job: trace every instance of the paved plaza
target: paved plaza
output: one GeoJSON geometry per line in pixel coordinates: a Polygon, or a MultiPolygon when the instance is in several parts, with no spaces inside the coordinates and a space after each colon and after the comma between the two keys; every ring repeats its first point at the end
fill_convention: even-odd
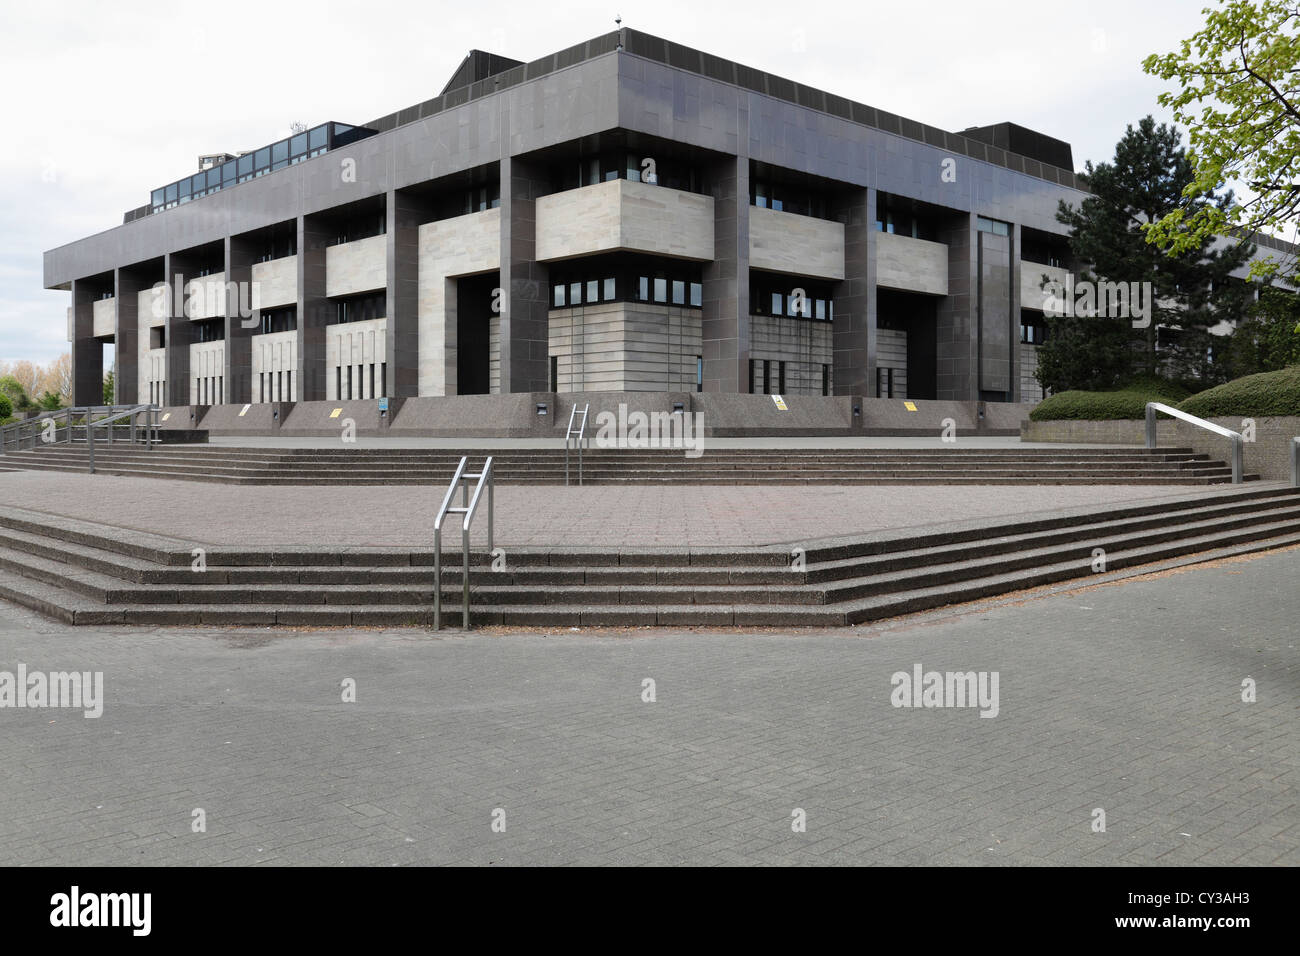
{"type": "Polygon", "coordinates": [[[854,629],[777,633],[636,630],[543,633],[232,629],[228,630],[69,628],[0,604],[0,669],[103,671],[104,711],[97,720],[72,710],[0,709],[0,864],[886,864],[1300,864],[1300,811],[1297,807],[1299,551],[1291,550],[1030,599],[1025,596],[854,629]],[[893,708],[891,674],[925,670],[998,672],[1000,679],[997,717],[983,719],[975,708],[893,708]],[[1257,685],[1256,703],[1241,701],[1246,678],[1257,685]],[[355,680],[356,702],[343,703],[341,686],[355,680]],[[191,832],[196,809],[205,813],[206,833],[191,832]],[[806,812],[806,832],[791,831],[796,810],[806,812]],[[1096,809],[1105,810],[1106,832],[1092,832],[1096,809]]]}
{"type": "MultiPolygon", "coordinates": [[[[504,484],[495,489],[496,542],[523,547],[743,546],[807,541],[985,519],[1013,519],[1039,512],[1069,509],[1094,510],[1123,502],[1175,500],[1236,493],[1234,485],[1172,487],[1151,485],[973,486],[908,485],[848,486],[526,486],[504,484]]],[[[432,547],[434,520],[445,486],[244,486],[104,475],[15,471],[0,474],[0,498],[26,509],[213,545],[346,547],[355,546],[432,547]]],[[[481,515],[475,522],[475,543],[486,542],[486,522],[481,515]]]]}

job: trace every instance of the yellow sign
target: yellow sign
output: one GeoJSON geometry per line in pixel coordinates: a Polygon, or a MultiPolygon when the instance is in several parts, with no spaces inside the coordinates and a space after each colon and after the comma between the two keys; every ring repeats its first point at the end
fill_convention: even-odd
{"type": "Polygon", "coordinates": [[[781,395],[774,395],[771,396],[777,409],[783,411],[789,410],[781,395]]]}
{"type": "Polygon", "coordinates": [[[239,417],[244,417],[251,407],[251,404],[245,404],[239,413],[239,417]]]}
{"type": "Polygon", "coordinates": [[[161,416],[161,421],[167,421],[170,417],[170,413],[166,413],[161,416]]]}
{"type": "Polygon", "coordinates": [[[917,412],[917,407],[913,402],[909,401],[905,401],[904,405],[906,409],[911,412],[917,412]]]}
{"type": "Polygon", "coordinates": [[[335,408],[331,413],[329,417],[332,419],[337,418],[341,414],[342,408],[335,408]]]}

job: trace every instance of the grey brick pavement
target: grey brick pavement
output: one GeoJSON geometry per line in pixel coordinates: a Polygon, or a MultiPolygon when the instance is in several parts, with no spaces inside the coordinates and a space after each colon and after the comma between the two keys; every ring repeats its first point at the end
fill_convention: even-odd
{"type": "Polygon", "coordinates": [[[1300,862],[1297,797],[1300,590],[1294,586],[1300,551],[1289,551],[1031,600],[959,609],[861,629],[772,633],[666,631],[431,634],[421,632],[71,629],[0,604],[0,668],[104,670],[107,700],[103,717],[90,721],[71,711],[0,710],[0,864],[564,864],[568,863],[1293,864],[1300,862]],[[1001,714],[982,720],[974,710],[893,709],[889,676],[919,661],[929,670],[999,670],[1001,714]],[[1240,683],[1247,675],[1258,681],[1258,703],[1240,703],[1240,683]],[[808,811],[808,832],[791,833],[790,814],[796,806],[808,811]],[[191,810],[207,811],[208,833],[190,833],[191,810]],[[343,678],[357,680],[358,702],[340,702],[343,678]],[[1108,832],[1090,832],[1094,807],[1106,810],[1108,832]],[[641,702],[641,681],[657,681],[657,703],[641,702]],[[489,829],[494,808],[506,810],[506,833],[489,829]]]}

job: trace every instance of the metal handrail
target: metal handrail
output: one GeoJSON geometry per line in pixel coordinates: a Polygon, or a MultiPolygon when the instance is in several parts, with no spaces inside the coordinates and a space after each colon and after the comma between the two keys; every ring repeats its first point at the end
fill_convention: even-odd
{"type": "Polygon", "coordinates": [[[565,440],[565,485],[569,485],[569,468],[570,446],[576,443],[578,458],[578,484],[583,485],[583,450],[585,439],[585,429],[588,419],[590,403],[586,403],[580,410],[575,404],[571,410],[571,414],[565,440]],[[578,429],[575,433],[574,426],[575,416],[580,413],[582,418],[578,429]]]}
{"type": "Polygon", "coordinates": [[[488,551],[494,549],[494,483],[493,458],[488,456],[480,473],[467,473],[468,457],[463,456],[453,476],[435,519],[434,540],[434,629],[439,630],[441,626],[442,525],[448,514],[462,514],[462,586],[463,596],[462,627],[467,631],[470,626],[470,531],[485,486],[487,491],[488,551]],[[463,492],[463,506],[451,507],[458,486],[463,492]],[[468,484],[469,480],[477,480],[471,499],[468,484]]]}
{"type": "Polygon", "coordinates": [[[11,432],[15,437],[16,450],[21,450],[25,436],[30,438],[32,450],[41,446],[36,439],[37,433],[45,429],[45,422],[53,420],[57,424],[61,419],[64,423],[66,444],[74,442],[74,418],[83,416],[86,422],[81,426],[88,446],[88,469],[94,473],[94,441],[95,429],[108,426],[107,444],[113,444],[113,423],[125,418],[129,421],[129,442],[137,442],[137,424],[139,416],[146,415],[144,443],[149,450],[159,441],[157,417],[158,406],[150,405],[129,406],[74,406],[41,414],[35,417],[0,428],[0,454],[5,454],[11,432]],[[23,435],[24,428],[30,430],[30,436],[23,435]]]}
{"type": "Polygon", "coordinates": [[[1148,402],[1145,407],[1146,426],[1145,433],[1145,447],[1150,450],[1157,448],[1156,433],[1156,413],[1164,413],[1230,439],[1232,451],[1231,455],[1232,483],[1237,484],[1243,482],[1244,436],[1227,428],[1197,417],[1173,407],[1156,402],[1148,402]]]}

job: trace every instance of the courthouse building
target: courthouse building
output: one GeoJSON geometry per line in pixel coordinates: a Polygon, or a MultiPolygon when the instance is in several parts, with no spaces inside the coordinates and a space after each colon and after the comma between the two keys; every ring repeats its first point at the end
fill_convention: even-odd
{"type": "Polygon", "coordinates": [[[718,392],[1022,402],[1040,397],[1032,372],[1043,325],[1042,275],[1063,278],[1067,247],[1056,205],[1082,201],[1069,144],[1010,123],[947,131],[646,34],[623,28],[527,64],[479,51],[470,54],[438,96],[370,121],[323,123],[252,151],[204,156],[199,171],[153,189],[120,225],[45,253],[45,287],[69,291],[75,403],[98,401],[106,342],[115,344],[117,402],[174,406],[427,397],[516,392],[718,392]]]}

